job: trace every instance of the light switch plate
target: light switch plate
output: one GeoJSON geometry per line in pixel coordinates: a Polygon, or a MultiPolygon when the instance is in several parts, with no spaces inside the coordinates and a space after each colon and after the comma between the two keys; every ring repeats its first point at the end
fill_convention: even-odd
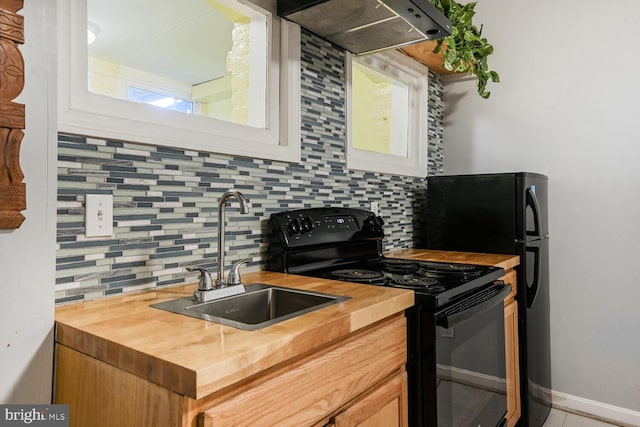
{"type": "Polygon", "coordinates": [[[85,206],[86,215],[85,222],[85,231],[86,237],[107,237],[113,235],[113,196],[100,194],[87,194],[85,206]]]}
{"type": "Polygon", "coordinates": [[[379,202],[375,201],[371,201],[370,204],[370,210],[374,215],[378,216],[379,214],[379,202]]]}

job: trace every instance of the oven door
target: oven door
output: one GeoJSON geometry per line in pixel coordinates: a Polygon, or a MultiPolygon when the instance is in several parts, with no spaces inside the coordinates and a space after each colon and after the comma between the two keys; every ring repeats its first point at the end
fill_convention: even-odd
{"type": "Polygon", "coordinates": [[[435,313],[435,365],[438,426],[456,426],[491,427],[503,425],[506,421],[505,417],[507,408],[505,350],[504,299],[512,287],[496,281],[492,286],[472,295],[464,300],[435,313]]]}
{"type": "Polygon", "coordinates": [[[416,305],[406,311],[407,321],[408,356],[407,365],[409,384],[409,411],[410,425],[424,427],[493,427],[504,425],[507,406],[504,325],[504,299],[511,290],[511,286],[498,281],[462,300],[435,311],[420,304],[420,298],[416,293],[416,305]]]}

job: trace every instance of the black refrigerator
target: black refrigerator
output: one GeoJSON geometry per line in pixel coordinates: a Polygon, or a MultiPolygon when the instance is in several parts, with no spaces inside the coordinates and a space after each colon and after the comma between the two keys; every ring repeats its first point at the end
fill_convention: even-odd
{"type": "Polygon", "coordinates": [[[433,249],[520,255],[521,264],[517,267],[517,294],[519,325],[519,345],[521,398],[521,418],[518,426],[541,427],[550,412],[550,350],[549,287],[548,178],[540,174],[524,172],[512,173],[432,176],[427,178],[426,218],[422,239],[417,239],[419,246],[433,249]]]}

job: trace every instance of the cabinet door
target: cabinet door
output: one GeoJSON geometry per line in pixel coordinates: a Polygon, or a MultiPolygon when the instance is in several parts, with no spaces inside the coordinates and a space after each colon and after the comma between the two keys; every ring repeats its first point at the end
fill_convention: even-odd
{"type": "Polygon", "coordinates": [[[408,424],[407,418],[408,414],[407,403],[407,382],[406,373],[402,373],[373,391],[338,415],[333,418],[331,425],[337,427],[406,427],[408,424]]]}
{"type": "Polygon", "coordinates": [[[518,310],[516,301],[512,301],[506,300],[505,309],[505,341],[506,363],[507,391],[507,427],[513,427],[517,422],[521,414],[519,390],[520,386],[519,369],[518,340],[518,310]]]}

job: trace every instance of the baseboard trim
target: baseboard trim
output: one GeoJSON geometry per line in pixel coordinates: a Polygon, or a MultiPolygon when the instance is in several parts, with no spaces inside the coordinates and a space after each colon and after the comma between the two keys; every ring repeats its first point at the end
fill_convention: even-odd
{"type": "Polygon", "coordinates": [[[437,377],[447,380],[490,391],[495,393],[506,394],[506,381],[505,379],[464,369],[440,364],[436,364],[437,377]]]}
{"type": "Polygon", "coordinates": [[[568,412],[593,418],[617,425],[627,427],[640,426],[640,412],[604,403],[583,398],[551,390],[552,407],[568,412]]]}

